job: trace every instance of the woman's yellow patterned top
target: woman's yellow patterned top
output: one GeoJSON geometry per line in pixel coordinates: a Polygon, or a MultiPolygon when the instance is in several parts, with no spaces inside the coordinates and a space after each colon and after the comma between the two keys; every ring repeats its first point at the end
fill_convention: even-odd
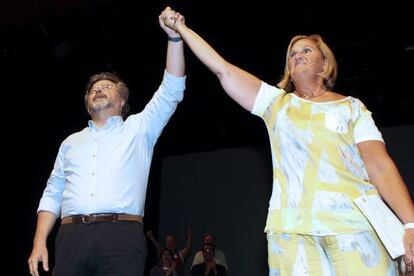
{"type": "Polygon", "coordinates": [[[312,102],[262,82],[261,87],[256,99],[252,112],[263,119],[266,125],[270,141],[273,167],[273,190],[269,205],[269,209],[265,231],[279,233],[297,233],[315,235],[331,235],[372,230],[370,224],[354,204],[352,200],[364,194],[373,194],[377,193],[375,186],[369,182],[368,176],[362,159],[358,149],[357,144],[364,141],[375,140],[383,141],[381,134],[375,125],[370,112],[359,99],[348,97],[337,101],[325,102],[312,102]]]}

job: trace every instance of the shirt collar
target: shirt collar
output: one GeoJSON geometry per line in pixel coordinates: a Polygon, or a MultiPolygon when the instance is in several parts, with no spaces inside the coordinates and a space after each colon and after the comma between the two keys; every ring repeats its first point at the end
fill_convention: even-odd
{"type": "Polygon", "coordinates": [[[120,125],[123,123],[123,118],[120,116],[113,116],[108,118],[106,123],[103,127],[99,128],[97,128],[95,122],[94,124],[93,120],[89,120],[88,123],[89,128],[90,128],[96,131],[108,130],[120,125]]]}

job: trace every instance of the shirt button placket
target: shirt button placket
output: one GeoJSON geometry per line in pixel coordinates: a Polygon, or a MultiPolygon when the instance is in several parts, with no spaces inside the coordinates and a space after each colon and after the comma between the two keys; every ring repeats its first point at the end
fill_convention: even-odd
{"type": "Polygon", "coordinates": [[[92,165],[93,170],[92,168],[91,176],[93,177],[91,191],[90,196],[91,198],[95,197],[97,184],[97,155],[99,144],[99,138],[96,136],[93,141],[94,141],[93,145],[92,156],[91,154],[92,160],[91,159],[92,165]]]}

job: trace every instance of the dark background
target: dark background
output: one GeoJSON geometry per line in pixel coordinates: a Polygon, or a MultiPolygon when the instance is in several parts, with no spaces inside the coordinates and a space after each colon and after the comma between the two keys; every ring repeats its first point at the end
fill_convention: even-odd
{"type": "MultiPolygon", "coordinates": [[[[372,112],[377,125],[382,128],[394,127],[414,124],[414,117],[412,109],[414,66],[414,31],[408,1],[396,1],[384,3],[358,1],[303,2],[214,0],[208,1],[169,1],[61,0],[7,0],[0,3],[0,53],[4,155],[3,175],[5,219],[2,223],[10,234],[5,241],[12,259],[9,265],[16,270],[16,275],[26,275],[36,219],[36,209],[61,141],[68,135],[85,127],[88,119],[83,102],[83,88],[91,74],[105,70],[114,70],[121,74],[131,89],[132,112],[140,112],[160,83],[165,62],[166,35],[158,25],[158,15],[168,4],[186,16],[187,24],[209,41],[227,60],[249,71],[271,84],[276,84],[283,72],[285,51],[291,37],[297,34],[320,33],[336,54],[339,67],[339,73],[336,92],[360,98],[372,112]]],[[[249,146],[267,146],[267,137],[263,122],[240,107],[225,95],[216,78],[186,49],[187,71],[188,78],[185,98],[164,131],[156,146],[148,191],[146,213],[146,227],[158,232],[161,169],[164,158],[178,155],[249,146]]]]}

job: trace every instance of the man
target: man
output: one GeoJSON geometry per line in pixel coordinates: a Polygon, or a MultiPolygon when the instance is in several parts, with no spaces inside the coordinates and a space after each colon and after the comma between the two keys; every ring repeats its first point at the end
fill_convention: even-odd
{"type": "MultiPolygon", "coordinates": [[[[216,248],[215,249],[215,253],[213,256],[215,263],[219,264],[225,267],[227,275],[228,273],[228,266],[226,258],[224,252],[216,248]]],[[[202,250],[199,250],[194,256],[192,266],[193,267],[196,265],[204,262],[204,255],[202,250]]],[[[216,244],[216,240],[214,235],[210,233],[208,233],[203,236],[203,244],[207,244],[206,243],[215,245],[214,246],[215,248],[216,244]]]]}
{"type": "Polygon", "coordinates": [[[54,166],[39,204],[37,226],[31,255],[28,261],[30,273],[39,276],[38,263],[42,261],[44,271],[49,269],[46,241],[58,216],[63,219],[56,238],[55,274],[61,276],[121,275],[134,276],[143,274],[147,252],[142,222],[148,177],[154,146],[164,127],[182,99],[185,86],[183,42],[177,33],[164,25],[164,21],[167,16],[175,16],[167,7],[159,16],[159,24],[169,37],[167,52],[166,67],[161,85],[143,111],[123,119],[128,110],[128,99],[129,91],[122,79],[111,73],[102,73],[92,76],[85,90],[85,103],[91,118],[87,127],[65,139],[61,145],[54,166]]]}
{"type": "Polygon", "coordinates": [[[215,249],[215,248],[214,244],[208,243],[204,243],[202,247],[202,251],[204,262],[201,263],[193,266],[191,270],[191,275],[194,276],[224,276],[226,275],[226,271],[224,266],[218,264],[214,261],[215,249]]]}

